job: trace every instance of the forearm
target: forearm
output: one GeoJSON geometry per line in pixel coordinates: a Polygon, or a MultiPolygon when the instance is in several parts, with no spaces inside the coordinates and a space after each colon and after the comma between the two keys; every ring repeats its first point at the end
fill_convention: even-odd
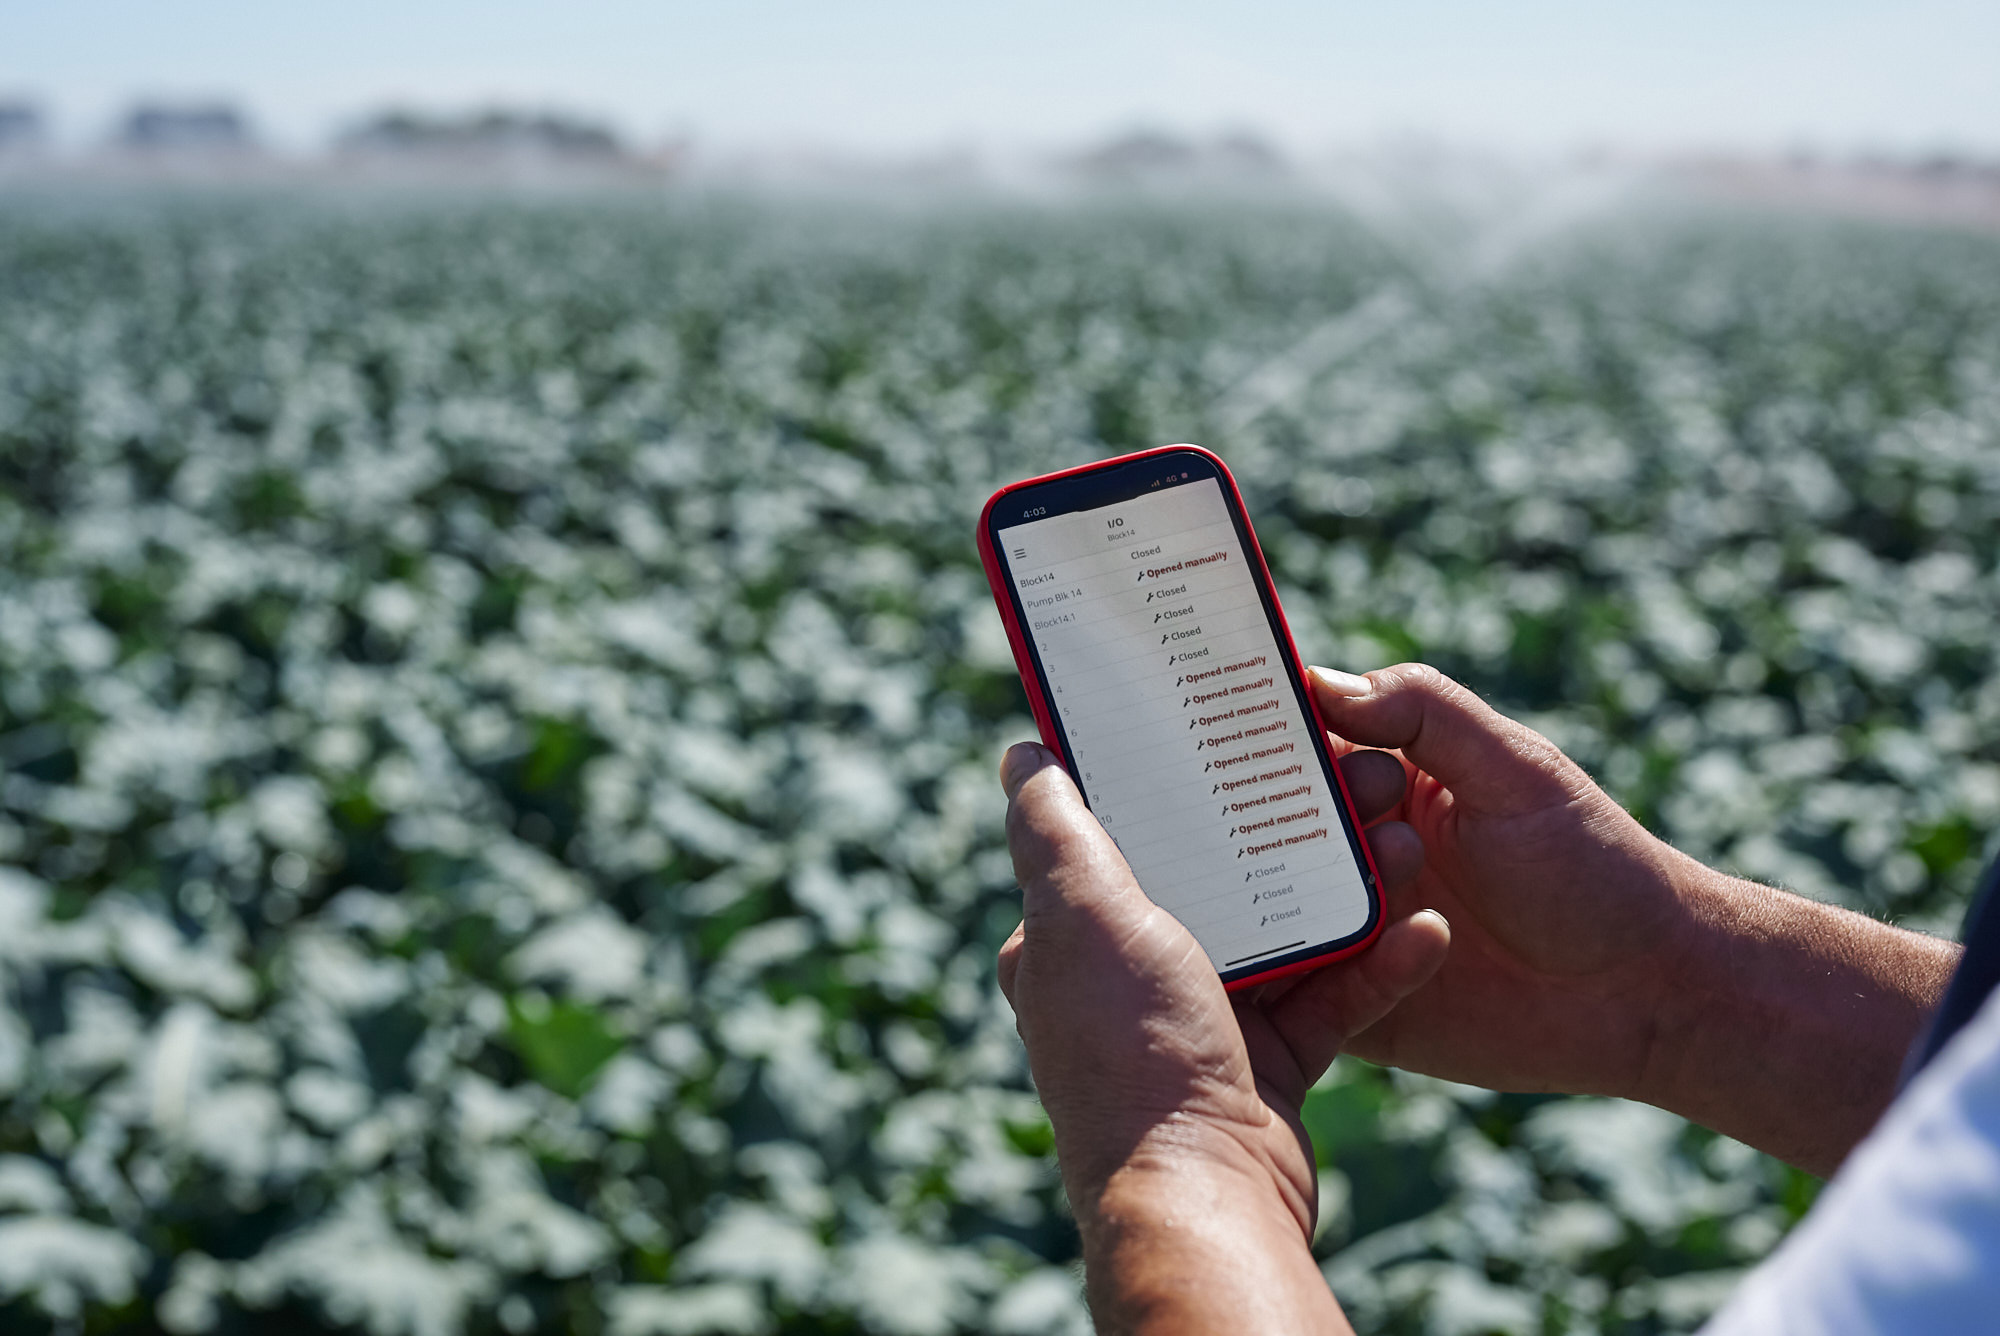
{"type": "Polygon", "coordinates": [[[1083,1238],[1087,1289],[1096,1329],[1107,1336],[1177,1336],[1181,1333],[1292,1336],[1352,1332],[1311,1256],[1308,1234],[1297,1214],[1263,1181],[1238,1170],[1212,1165],[1177,1165],[1169,1169],[1121,1171],[1094,1200],[1077,1208],[1083,1238]]]}
{"type": "Polygon", "coordinates": [[[1907,1049],[1942,996],[1958,957],[1958,947],[1775,889],[1722,875],[1688,861],[1680,877],[1689,926],[1664,996],[1639,1096],[1817,1174],[1830,1174],[1889,1104],[1907,1049]]]}

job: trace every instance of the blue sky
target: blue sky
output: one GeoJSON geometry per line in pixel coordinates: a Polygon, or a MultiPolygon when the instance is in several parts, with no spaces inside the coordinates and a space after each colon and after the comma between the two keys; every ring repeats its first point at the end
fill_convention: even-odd
{"type": "Polygon", "coordinates": [[[2000,4],[1993,0],[1682,0],[1345,2],[1136,0],[1023,0],[1007,5],[905,0],[568,1],[560,4],[519,0],[261,0],[0,0],[0,92],[36,97],[69,143],[98,138],[133,96],[230,96],[250,110],[269,139],[307,148],[360,111],[390,103],[445,109],[499,101],[571,108],[603,116],[640,143],[682,133],[719,146],[838,146],[880,152],[1065,145],[1141,124],[1193,131],[1253,126],[1300,150],[1413,135],[1534,153],[1586,147],[2000,152],[2000,4]]]}

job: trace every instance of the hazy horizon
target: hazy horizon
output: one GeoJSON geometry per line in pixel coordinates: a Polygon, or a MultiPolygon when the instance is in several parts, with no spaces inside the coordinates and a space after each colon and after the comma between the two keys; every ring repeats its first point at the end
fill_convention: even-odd
{"type": "Polygon", "coordinates": [[[796,0],[729,8],[598,0],[558,8],[519,0],[476,6],[457,0],[402,7],[375,0],[266,9],[235,0],[201,0],[166,11],[124,0],[13,5],[0,94],[38,103],[60,148],[99,144],[134,101],[224,99],[246,112],[262,141],[279,150],[315,150],[364,115],[393,105],[443,113],[493,105],[558,109],[604,122],[637,147],[685,137],[720,151],[835,150],[880,157],[957,151],[1047,151],[1147,127],[1194,137],[1247,129],[1295,156],[1402,138],[1529,156],[1599,148],[1633,152],[2000,153],[2000,88],[1981,53],[2000,49],[2000,7],[1936,0],[1892,7],[1877,0],[1781,1],[1747,13],[1712,0],[1593,9],[1541,0],[1498,12],[1457,0],[1394,9],[1257,0],[1230,6],[1112,0],[1085,11],[1044,1],[937,13],[906,0],[880,0],[833,15],[796,0]]]}

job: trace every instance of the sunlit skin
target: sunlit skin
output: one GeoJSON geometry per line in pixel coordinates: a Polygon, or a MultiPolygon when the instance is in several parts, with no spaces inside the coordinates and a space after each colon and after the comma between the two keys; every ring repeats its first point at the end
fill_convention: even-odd
{"type": "Polygon", "coordinates": [[[1024,896],[1024,922],[1000,952],[1000,982],[1014,1008],[1083,1238],[1090,1299],[1101,1331],[1345,1331],[1348,1327],[1309,1253],[1316,1176],[1298,1111],[1306,1091],[1340,1051],[1495,1089],[1588,1092],[1643,1098],[1820,1173],[1830,1172],[1887,1105],[1904,1052],[1949,979],[1956,947],[1709,870],[1649,834],[1556,747],[1431,668],[1405,664],[1361,677],[1315,669],[1313,688],[1384,883],[1388,925],[1373,948],[1347,961],[1230,999],[1191,933],[1149,901],[1049,750],[1022,743],[1003,759],[1009,841],[1024,896]]]}

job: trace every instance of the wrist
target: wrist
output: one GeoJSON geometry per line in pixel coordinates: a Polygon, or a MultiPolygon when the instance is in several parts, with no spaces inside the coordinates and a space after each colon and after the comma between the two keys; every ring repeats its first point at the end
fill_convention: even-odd
{"type": "Polygon", "coordinates": [[[1277,1180],[1251,1162],[1231,1164],[1225,1158],[1180,1157],[1132,1164],[1114,1173],[1088,1204],[1073,1202],[1082,1238],[1090,1304],[1099,1331],[1127,1333],[1234,1331],[1248,1333],[1346,1329],[1310,1251],[1311,1204],[1304,1202],[1304,1214],[1277,1180]]]}
{"type": "Polygon", "coordinates": [[[1674,880],[1685,911],[1656,1013],[1654,1040],[1635,1097],[1689,1117],[1815,1173],[1829,1174],[1887,1106],[1909,1046],[1940,998],[1957,960],[1957,947],[1775,888],[1735,878],[1683,858],[1674,880]]]}
{"type": "Polygon", "coordinates": [[[1753,945],[1752,937],[1739,931],[1741,914],[1735,905],[1735,880],[1669,847],[1665,878],[1677,907],[1671,930],[1664,937],[1653,991],[1648,995],[1649,1043],[1636,1088],[1622,1093],[1627,1097],[1680,1112],[1688,1097],[1685,1089],[1699,1074],[1698,1051],[1732,1008],[1748,1000],[1747,981],[1732,977],[1735,965],[1753,945]]]}
{"type": "Polygon", "coordinates": [[[1125,1160],[1091,1186],[1071,1182],[1067,1173],[1064,1182],[1087,1250],[1096,1242],[1113,1244],[1149,1229],[1182,1229],[1190,1218],[1247,1223],[1289,1232],[1309,1244],[1315,1219],[1316,1179],[1309,1159],[1302,1151],[1293,1163],[1277,1163],[1247,1139],[1208,1129],[1175,1128],[1167,1135],[1149,1135],[1125,1160]]]}

